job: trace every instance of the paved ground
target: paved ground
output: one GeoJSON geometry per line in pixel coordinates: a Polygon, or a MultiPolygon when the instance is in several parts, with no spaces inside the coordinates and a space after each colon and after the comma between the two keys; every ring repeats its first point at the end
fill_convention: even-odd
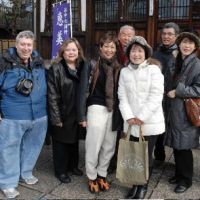
{"type": "MultiPolygon", "coordinates": [[[[48,199],[123,199],[128,190],[127,188],[120,186],[115,178],[115,174],[108,176],[109,180],[112,182],[111,189],[107,192],[102,192],[98,195],[91,194],[88,190],[87,185],[87,179],[85,175],[81,177],[72,176],[72,183],[68,184],[63,184],[54,177],[53,172],[52,155],[51,146],[44,146],[33,174],[39,178],[39,183],[33,186],[28,186],[23,183],[20,183],[18,189],[20,193],[19,199],[39,199],[43,200],[48,199]]],[[[173,192],[174,186],[167,183],[167,179],[173,175],[173,170],[174,170],[172,150],[167,147],[167,155],[166,162],[162,164],[157,164],[153,172],[149,185],[147,194],[145,199],[200,199],[200,150],[194,150],[194,173],[193,186],[184,193],[178,195],[173,192]]],[[[84,169],[84,141],[80,139],[80,168],[84,169]]],[[[3,194],[0,191],[0,199],[4,198],[3,194]]]]}

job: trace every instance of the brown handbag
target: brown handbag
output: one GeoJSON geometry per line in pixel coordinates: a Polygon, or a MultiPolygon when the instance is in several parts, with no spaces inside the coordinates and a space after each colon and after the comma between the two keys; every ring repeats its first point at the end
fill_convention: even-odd
{"type": "Polygon", "coordinates": [[[188,99],[184,99],[185,103],[186,110],[187,116],[189,120],[194,126],[199,127],[200,125],[200,98],[186,98],[188,99]]]}

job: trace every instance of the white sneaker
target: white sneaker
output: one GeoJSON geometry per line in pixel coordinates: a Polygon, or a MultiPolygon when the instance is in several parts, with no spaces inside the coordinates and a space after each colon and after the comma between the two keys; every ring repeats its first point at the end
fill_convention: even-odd
{"type": "Polygon", "coordinates": [[[19,194],[19,192],[14,188],[10,188],[6,189],[2,189],[3,192],[7,199],[8,198],[11,199],[9,198],[14,198],[18,196],[19,194]]]}
{"type": "Polygon", "coordinates": [[[24,182],[29,185],[33,185],[37,183],[38,181],[38,179],[34,176],[32,175],[31,177],[24,179],[23,178],[23,182],[24,182]]]}

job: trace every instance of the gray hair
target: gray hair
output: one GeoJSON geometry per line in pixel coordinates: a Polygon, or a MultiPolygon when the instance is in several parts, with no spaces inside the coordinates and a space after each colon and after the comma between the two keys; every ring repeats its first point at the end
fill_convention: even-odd
{"type": "Polygon", "coordinates": [[[23,38],[32,39],[34,42],[35,38],[34,33],[33,32],[29,30],[27,30],[19,32],[17,36],[16,37],[16,43],[18,43],[21,38],[23,38]]]}
{"type": "Polygon", "coordinates": [[[174,30],[176,35],[179,34],[180,30],[179,26],[175,23],[174,22],[170,22],[165,24],[164,25],[162,29],[162,30],[168,28],[173,28],[174,30]]]}
{"type": "Polygon", "coordinates": [[[121,32],[126,29],[131,29],[129,30],[135,31],[135,28],[132,26],[129,25],[125,25],[121,27],[119,32],[121,32]]]}

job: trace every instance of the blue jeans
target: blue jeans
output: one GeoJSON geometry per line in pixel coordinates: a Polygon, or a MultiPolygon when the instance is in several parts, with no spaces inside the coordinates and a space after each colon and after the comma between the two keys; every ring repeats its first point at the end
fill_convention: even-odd
{"type": "Polygon", "coordinates": [[[3,119],[0,122],[0,189],[12,188],[18,186],[19,178],[26,179],[32,176],[32,171],[35,165],[42,148],[46,134],[47,128],[47,116],[41,118],[33,120],[21,120],[3,119]]]}

